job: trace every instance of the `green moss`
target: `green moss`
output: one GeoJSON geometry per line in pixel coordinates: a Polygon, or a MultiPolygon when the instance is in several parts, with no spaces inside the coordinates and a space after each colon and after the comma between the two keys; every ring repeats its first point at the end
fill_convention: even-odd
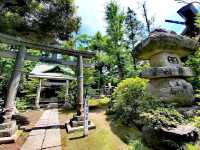
{"type": "MultiPolygon", "coordinates": [[[[132,145],[134,140],[135,141],[141,141],[141,144],[144,145],[141,140],[141,134],[139,130],[135,127],[128,127],[122,124],[121,123],[120,121],[112,120],[106,117],[104,109],[99,109],[99,111],[94,112],[90,114],[90,120],[92,120],[95,124],[97,129],[93,130],[89,130],[89,135],[90,136],[82,138],[83,132],[84,131],[79,131],[72,133],[68,134],[66,133],[62,139],[62,146],[63,150],[95,150],[119,150],[117,149],[124,150],[128,150],[128,149],[133,147],[137,147],[137,144],[132,145]]],[[[72,114],[68,114],[66,117],[70,116],[72,114]]],[[[143,150],[147,150],[149,149],[145,149],[143,150]]],[[[133,150],[135,149],[130,149],[133,150]]]]}

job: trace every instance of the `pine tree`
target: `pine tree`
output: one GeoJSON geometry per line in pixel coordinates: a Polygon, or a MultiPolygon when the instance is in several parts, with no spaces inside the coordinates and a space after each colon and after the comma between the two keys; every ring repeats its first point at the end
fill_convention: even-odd
{"type": "Polygon", "coordinates": [[[33,40],[41,41],[55,42],[55,39],[65,40],[70,38],[72,32],[78,31],[80,23],[80,18],[74,15],[75,11],[73,0],[2,0],[0,3],[0,32],[19,36],[23,38],[27,38],[33,40]]]}

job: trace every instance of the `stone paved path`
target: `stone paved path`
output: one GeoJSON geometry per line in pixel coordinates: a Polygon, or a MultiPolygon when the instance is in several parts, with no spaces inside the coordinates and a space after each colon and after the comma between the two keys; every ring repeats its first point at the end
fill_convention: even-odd
{"type": "Polygon", "coordinates": [[[61,141],[59,124],[58,113],[58,109],[50,109],[45,111],[35,126],[35,129],[30,132],[29,136],[24,144],[21,148],[21,150],[61,150],[61,141]]]}

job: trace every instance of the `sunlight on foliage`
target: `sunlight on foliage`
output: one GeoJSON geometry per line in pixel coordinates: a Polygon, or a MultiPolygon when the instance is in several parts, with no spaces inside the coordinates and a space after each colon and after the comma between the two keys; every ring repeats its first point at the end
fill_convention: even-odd
{"type": "Polygon", "coordinates": [[[131,141],[129,145],[130,145],[129,148],[129,150],[150,150],[140,141],[142,140],[134,140],[132,141],[131,141]]]}
{"type": "Polygon", "coordinates": [[[100,106],[98,107],[105,106],[106,106],[110,100],[109,98],[105,97],[97,99],[89,99],[88,102],[90,107],[97,107],[100,106]]]}
{"type": "Polygon", "coordinates": [[[188,144],[186,144],[184,148],[184,150],[199,150],[200,148],[198,145],[188,144]]]}

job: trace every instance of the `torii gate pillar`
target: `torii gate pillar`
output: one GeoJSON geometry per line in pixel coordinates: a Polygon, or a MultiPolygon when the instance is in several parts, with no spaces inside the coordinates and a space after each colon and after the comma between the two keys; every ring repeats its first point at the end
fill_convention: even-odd
{"type": "Polygon", "coordinates": [[[84,92],[83,77],[83,60],[82,56],[79,56],[78,59],[78,78],[77,76],[78,80],[78,98],[76,103],[77,107],[76,105],[77,109],[77,115],[79,116],[83,115],[83,104],[84,92]]]}
{"type": "MultiPolygon", "coordinates": [[[[65,124],[68,133],[73,132],[77,130],[82,130],[84,127],[84,106],[83,108],[84,100],[84,92],[83,69],[83,57],[80,55],[78,58],[78,72],[77,76],[78,82],[78,97],[76,103],[76,114],[74,114],[72,119],[70,119],[70,121],[65,124]]],[[[95,129],[96,127],[93,122],[89,120],[88,123],[88,129],[95,129]]]]}
{"type": "Polygon", "coordinates": [[[21,76],[21,71],[23,67],[25,57],[26,53],[26,50],[23,46],[23,48],[19,50],[17,55],[16,58],[15,67],[12,73],[9,85],[6,102],[5,103],[5,110],[4,108],[5,113],[3,117],[4,118],[4,122],[1,124],[0,125],[0,131],[2,130],[5,132],[2,134],[0,134],[0,144],[5,143],[15,142],[16,138],[16,134],[17,128],[16,122],[12,120],[12,116],[15,112],[16,107],[15,102],[17,92],[21,76]]]}

